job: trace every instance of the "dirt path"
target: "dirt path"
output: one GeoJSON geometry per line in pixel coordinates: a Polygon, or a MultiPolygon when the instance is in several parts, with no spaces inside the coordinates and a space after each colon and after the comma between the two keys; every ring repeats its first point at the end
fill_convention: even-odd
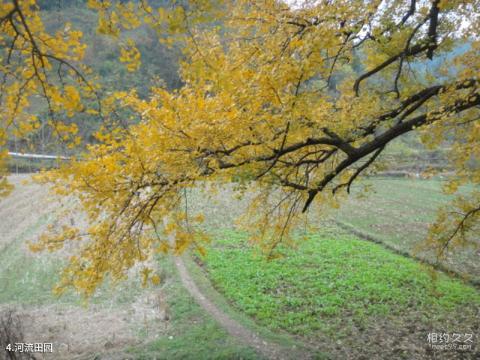
{"type": "Polygon", "coordinates": [[[238,339],[246,345],[255,349],[267,359],[283,359],[287,358],[282,354],[286,351],[278,345],[264,341],[258,335],[246,328],[223,312],[218,307],[205,297],[193,280],[187,270],[182,258],[177,256],[174,260],[176,266],[183,284],[190,294],[204,310],[208,313],[232,336],[238,339]]]}
{"type": "MultiPolygon", "coordinates": [[[[178,271],[182,283],[188,292],[203,309],[209,314],[232,336],[237,339],[245,345],[254,349],[267,359],[287,359],[291,358],[302,359],[306,356],[301,357],[290,354],[288,350],[276,344],[267,342],[252,331],[248,329],[229,316],[220,309],[201,292],[189,273],[181,256],[174,256],[174,263],[178,271]]],[[[169,240],[172,244],[176,241],[171,234],[169,240]]],[[[167,224],[164,219],[165,226],[167,224]]]]}

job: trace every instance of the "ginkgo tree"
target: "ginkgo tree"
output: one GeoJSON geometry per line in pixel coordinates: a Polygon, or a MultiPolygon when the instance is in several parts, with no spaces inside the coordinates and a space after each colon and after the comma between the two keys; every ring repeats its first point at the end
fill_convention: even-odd
{"type": "MultiPolygon", "coordinates": [[[[190,219],[183,198],[186,189],[204,186],[211,194],[218,188],[234,182],[241,194],[254,194],[245,217],[252,236],[269,252],[288,237],[314,203],[320,208],[335,206],[350,193],[351,186],[363,176],[374,173],[382,163],[382,154],[392,141],[410,132],[418,133],[426,147],[435,149],[449,141],[448,155],[455,173],[445,190],[454,194],[461,184],[475,184],[468,198],[458,196],[449,206],[440,210],[437,221],[431,228],[428,243],[441,256],[448,248],[476,242],[480,217],[480,55],[480,4],[479,0],[419,1],[382,0],[284,1],[175,1],[161,7],[145,0],[130,2],[89,0],[87,5],[98,11],[98,36],[114,36],[121,44],[120,60],[133,72],[140,66],[141,56],[132,40],[121,35],[140,26],[153,26],[164,44],[180,43],[184,53],[179,67],[183,86],[174,91],[152,86],[150,98],[140,98],[133,88],[130,92],[114,92],[104,96],[93,73],[82,64],[81,34],[67,26],[57,34],[49,34],[42,24],[42,15],[34,1],[1,0],[2,91],[2,126],[33,131],[37,120],[28,107],[33,95],[41,96],[48,104],[51,124],[69,145],[75,145],[75,129],[58,121],[59,113],[89,112],[110,124],[96,134],[97,142],[59,169],[42,176],[59,195],[78,197],[78,209],[89,219],[88,229],[78,229],[73,226],[52,227],[32,248],[56,250],[68,243],[79,242],[59,285],[59,291],[72,285],[88,297],[106,277],[121,280],[136,263],[148,260],[157,253],[179,253],[189,246],[201,247],[207,237],[198,231],[202,215],[190,219]],[[137,118],[136,125],[112,127],[109,121],[120,109],[137,118]],[[441,66],[428,65],[441,58],[441,66]],[[453,51],[461,44],[466,50],[453,51]]],[[[159,280],[150,269],[144,267],[142,280],[159,280]]],[[[6,129],[0,139],[6,139],[6,129]]]]}

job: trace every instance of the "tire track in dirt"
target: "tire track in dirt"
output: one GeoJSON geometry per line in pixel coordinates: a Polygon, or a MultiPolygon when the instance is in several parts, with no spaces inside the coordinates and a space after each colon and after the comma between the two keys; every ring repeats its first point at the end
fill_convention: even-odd
{"type": "MultiPolygon", "coordinates": [[[[181,256],[173,256],[174,263],[179,275],[181,281],[183,285],[188,292],[201,307],[210,315],[233,337],[245,345],[254,349],[267,359],[275,360],[288,359],[285,355],[287,350],[277,344],[267,342],[232,318],[225,313],[202,293],[189,273],[181,256]]],[[[175,239],[173,235],[169,235],[169,243],[175,245],[175,239]]],[[[163,224],[168,225],[165,219],[163,224]]],[[[294,358],[306,358],[296,356],[294,358]]]]}
{"type": "MultiPolygon", "coordinates": [[[[299,348],[286,347],[276,343],[266,341],[253,331],[244,326],[224,312],[208,298],[204,294],[199,288],[191,276],[181,256],[179,255],[174,255],[173,260],[183,286],[199,305],[205,311],[224,329],[228,332],[228,334],[236,339],[244,345],[254,349],[266,359],[274,360],[301,359],[313,359],[314,355],[308,353],[299,348]]],[[[173,234],[169,234],[169,243],[174,246],[175,242],[175,238],[173,234]]],[[[166,227],[169,223],[164,219],[163,223],[166,227]]]]}

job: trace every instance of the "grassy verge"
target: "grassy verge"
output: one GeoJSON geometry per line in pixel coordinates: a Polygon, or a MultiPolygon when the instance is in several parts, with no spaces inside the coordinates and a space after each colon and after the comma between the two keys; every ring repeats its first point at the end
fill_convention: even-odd
{"type": "Polygon", "coordinates": [[[170,312],[170,322],[168,330],[159,338],[140,347],[130,348],[129,353],[136,359],[257,359],[262,359],[252,349],[242,346],[223,329],[207,314],[203,311],[182,286],[170,260],[162,260],[159,265],[166,277],[170,279],[164,289],[167,295],[170,312]]]}
{"type": "Polygon", "coordinates": [[[475,289],[435,272],[436,280],[416,262],[389,252],[379,245],[356,239],[337,228],[329,228],[319,234],[311,235],[308,241],[301,243],[297,249],[285,249],[287,256],[282,259],[267,261],[256,253],[255,249],[249,246],[244,235],[233,231],[226,231],[218,236],[205,261],[207,271],[214,285],[240,310],[255,319],[257,323],[274,331],[283,330],[300,337],[339,357],[343,354],[373,355],[381,349],[412,358],[425,351],[427,332],[432,330],[473,332],[479,325],[477,313],[480,307],[480,295],[475,289]],[[390,345],[400,335],[409,345],[401,343],[390,345]]]}

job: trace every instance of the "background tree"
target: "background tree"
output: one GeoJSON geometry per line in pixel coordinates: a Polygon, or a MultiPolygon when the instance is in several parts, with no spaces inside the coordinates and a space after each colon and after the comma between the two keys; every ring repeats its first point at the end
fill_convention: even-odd
{"type": "MultiPolygon", "coordinates": [[[[88,2],[99,14],[99,32],[115,36],[146,23],[157,31],[164,43],[181,42],[183,53],[180,69],[182,87],[174,91],[154,85],[149,98],[140,97],[135,90],[114,93],[99,102],[103,114],[113,114],[119,109],[135,119],[136,125],[111,127],[96,134],[99,143],[88,147],[88,152],[61,169],[46,176],[60,194],[76,194],[80,200],[80,209],[87,214],[91,225],[85,234],[74,228],[53,229],[35,247],[57,249],[69,241],[82,240],[79,251],[65,271],[60,288],[72,285],[89,296],[107,274],[120,280],[134,264],[148,259],[156,252],[180,252],[190,244],[201,248],[202,235],[195,230],[195,219],[188,219],[183,196],[185,189],[208,184],[209,191],[234,181],[242,191],[256,194],[246,217],[253,235],[270,253],[290,233],[315,202],[322,207],[336,206],[360,177],[375,171],[382,162],[382,154],[392,141],[415,131],[428,148],[437,148],[449,142],[448,155],[456,174],[445,190],[453,192],[463,183],[480,183],[479,60],[479,1],[340,1],[330,2],[302,2],[293,4],[274,1],[211,1],[174,2],[168,7],[153,7],[145,1],[126,3],[88,2]],[[175,234],[176,244],[168,243],[167,234],[175,234]]],[[[22,12],[35,19],[39,13],[30,6],[23,8],[15,0],[2,14],[10,43],[18,36],[31,60],[24,59],[16,68],[32,69],[36,87],[48,101],[54,100],[73,112],[80,109],[72,90],[62,87],[59,95],[41,84],[49,83],[42,72],[69,55],[53,47],[42,48],[36,40],[42,29],[30,28],[22,20],[22,12]]],[[[476,189],[468,199],[459,198],[439,214],[438,222],[430,229],[429,245],[437,249],[440,257],[449,246],[473,242],[480,215],[480,192],[476,189]]],[[[131,70],[137,70],[140,56],[133,40],[125,42],[120,59],[131,70]]],[[[96,89],[83,85],[82,73],[70,68],[72,79],[83,92],[80,96],[94,98],[96,89]]],[[[145,282],[152,274],[150,269],[143,269],[145,282]]],[[[78,56],[68,60],[82,61],[78,56]]]]}

